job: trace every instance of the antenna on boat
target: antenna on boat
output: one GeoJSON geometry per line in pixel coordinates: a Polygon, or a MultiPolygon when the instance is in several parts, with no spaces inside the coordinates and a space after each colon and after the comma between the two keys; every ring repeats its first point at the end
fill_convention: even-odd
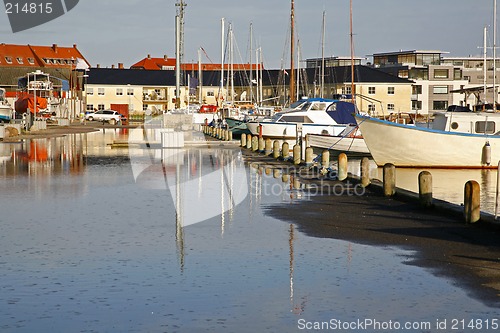
{"type": "Polygon", "coordinates": [[[295,100],[295,78],[294,57],[294,52],[295,54],[294,45],[294,0],[291,0],[291,18],[290,16],[291,22],[291,39],[290,43],[291,47],[290,49],[291,53],[290,62],[290,84],[289,89],[290,103],[293,103],[295,100]]]}

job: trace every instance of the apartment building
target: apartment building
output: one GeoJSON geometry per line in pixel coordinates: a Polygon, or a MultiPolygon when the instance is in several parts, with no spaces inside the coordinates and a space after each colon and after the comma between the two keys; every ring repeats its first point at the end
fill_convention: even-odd
{"type": "Polygon", "coordinates": [[[463,66],[458,65],[452,58],[446,62],[442,55],[446,52],[436,51],[410,50],[412,51],[403,51],[383,53],[378,53],[373,55],[373,67],[401,78],[405,78],[413,81],[411,99],[412,111],[425,114],[440,111],[447,110],[450,105],[458,105],[472,107],[476,102],[476,98],[472,95],[463,94],[464,90],[475,88],[477,85],[468,73],[463,66]]]}

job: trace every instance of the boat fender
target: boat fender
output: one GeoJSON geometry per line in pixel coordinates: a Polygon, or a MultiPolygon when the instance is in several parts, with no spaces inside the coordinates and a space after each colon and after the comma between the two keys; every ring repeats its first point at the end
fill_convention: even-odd
{"type": "Polygon", "coordinates": [[[487,166],[489,166],[491,163],[491,147],[488,140],[486,142],[482,149],[482,159],[481,161],[482,165],[487,166]]]}

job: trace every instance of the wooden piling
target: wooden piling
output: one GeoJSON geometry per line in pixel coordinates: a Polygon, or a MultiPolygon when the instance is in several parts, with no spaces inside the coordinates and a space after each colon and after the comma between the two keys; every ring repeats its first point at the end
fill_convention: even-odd
{"type": "Polygon", "coordinates": [[[252,146],[252,151],[255,152],[258,150],[259,146],[259,140],[258,136],[253,136],[252,139],[251,148],[252,146]]]}
{"type": "Polygon", "coordinates": [[[280,157],[280,150],[279,141],[277,140],[276,139],[273,143],[273,158],[277,159],[278,158],[280,157]]]}
{"type": "Polygon", "coordinates": [[[307,147],[305,150],[305,162],[306,166],[311,166],[313,163],[313,148],[311,147],[307,147]]]}
{"type": "Polygon", "coordinates": [[[295,144],[293,148],[293,161],[294,165],[299,165],[301,162],[301,147],[299,144],[295,144]]]}
{"type": "Polygon", "coordinates": [[[321,165],[324,168],[328,168],[330,164],[330,152],[327,150],[325,150],[322,152],[321,165]]]}
{"type": "Polygon", "coordinates": [[[246,148],[249,149],[251,149],[252,145],[252,136],[251,134],[247,134],[246,148]]]}
{"type": "Polygon", "coordinates": [[[344,153],[340,153],[338,157],[338,165],[337,176],[338,180],[342,181],[346,179],[347,177],[347,171],[348,163],[347,155],[344,153]]]}
{"type": "Polygon", "coordinates": [[[361,168],[361,185],[364,187],[366,187],[371,183],[369,175],[369,160],[367,157],[363,157],[361,161],[360,170],[361,168]]]}
{"type": "Polygon", "coordinates": [[[242,134],[240,140],[241,143],[240,144],[241,147],[246,147],[246,143],[247,145],[246,140],[247,136],[244,134],[242,134]]]}
{"type": "Polygon", "coordinates": [[[464,190],[464,217],[466,223],[474,223],[480,221],[480,187],[478,182],[473,180],[469,180],[465,185],[464,190]]]}
{"type": "Polygon", "coordinates": [[[228,132],[228,141],[233,141],[233,133],[230,129],[228,132]]]}
{"type": "Polygon", "coordinates": [[[264,151],[265,155],[270,155],[272,152],[272,142],[270,138],[266,138],[268,139],[265,139],[265,149],[264,151]]]}
{"type": "Polygon", "coordinates": [[[432,176],[430,172],[426,171],[421,171],[418,176],[419,192],[419,200],[421,205],[425,207],[431,207],[432,205],[433,198],[432,191],[432,176]]]}
{"type": "Polygon", "coordinates": [[[259,137],[258,140],[258,151],[260,152],[264,152],[265,148],[265,141],[263,137],[259,137]]]}
{"type": "Polygon", "coordinates": [[[396,191],[396,176],[395,167],[394,165],[390,163],[386,163],[383,167],[383,183],[384,195],[388,197],[390,197],[394,195],[396,191]]]}
{"type": "Polygon", "coordinates": [[[289,157],[289,144],[286,142],[285,141],[282,145],[281,157],[285,160],[287,160],[289,157]]]}

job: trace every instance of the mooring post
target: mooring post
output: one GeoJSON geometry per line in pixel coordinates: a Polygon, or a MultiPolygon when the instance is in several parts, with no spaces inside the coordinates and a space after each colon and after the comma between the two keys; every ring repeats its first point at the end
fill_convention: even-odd
{"type": "Polygon", "coordinates": [[[233,141],[233,133],[230,129],[230,131],[228,131],[228,141],[233,141]]]}
{"type": "Polygon", "coordinates": [[[240,140],[240,146],[242,147],[246,147],[246,135],[244,134],[242,134],[240,140]]]}
{"type": "Polygon", "coordinates": [[[433,197],[432,192],[432,176],[430,172],[426,171],[421,171],[418,176],[419,192],[419,198],[421,205],[425,207],[429,207],[432,206],[433,197]]]}
{"type": "Polygon", "coordinates": [[[272,150],[272,142],[270,138],[267,138],[265,141],[265,149],[264,153],[266,156],[271,154],[272,150]]]}
{"type": "Polygon", "coordinates": [[[346,154],[344,153],[340,153],[338,157],[338,165],[337,176],[338,180],[342,181],[346,179],[347,177],[348,159],[346,154]]]}
{"type": "Polygon", "coordinates": [[[286,142],[285,141],[282,145],[282,149],[281,156],[284,160],[287,160],[289,157],[289,144],[286,142]]]}
{"type": "Polygon", "coordinates": [[[299,165],[301,162],[301,147],[299,144],[295,144],[293,148],[293,161],[294,165],[299,165]]]}
{"type": "Polygon", "coordinates": [[[313,163],[313,148],[311,147],[307,147],[305,150],[305,162],[306,166],[311,166],[313,163]]]}
{"type": "Polygon", "coordinates": [[[395,194],[396,190],[396,176],[395,167],[394,165],[390,163],[386,163],[383,167],[383,183],[384,195],[388,197],[392,197],[395,194]]]}
{"type": "Polygon", "coordinates": [[[252,137],[252,141],[251,148],[252,146],[252,151],[255,152],[258,150],[259,146],[259,140],[258,136],[254,136],[252,137]]]}
{"type": "Polygon", "coordinates": [[[273,158],[278,159],[280,155],[280,145],[278,140],[275,140],[273,143],[273,158]]]}
{"type": "Polygon", "coordinates": [[[330,152],[327,150],[325,150],[322,152],[321,165],[324,168],[328,168],[330,164],[330,152]]]}
{"type": "Polygon", "coordinates": [[[369,175],[369,160],[367,157],[363,157],[361,161],[360,170],[361,168],[361,185],[364,187],[366,187],[371,183],[369,175]]]}
{"type": "Polygon", "coordinates": [[[251,134],[247,134],[246,148],[249,149],[251,149],[252,145],[252,136],[251,134]]]}
{"type": "Polygon", "coordinates": [[[258,151],[263,153],[265,149],[265,141],[263,137],[259,137],[258,140],[258,151]]]}
{"type": "Polygon", "coordinates": [[[470,180],[466,182],[464,190],[464,215],[466,223],[474,223],[480,220],[480,187],[478,182],[474,180],[470,180]]]}

